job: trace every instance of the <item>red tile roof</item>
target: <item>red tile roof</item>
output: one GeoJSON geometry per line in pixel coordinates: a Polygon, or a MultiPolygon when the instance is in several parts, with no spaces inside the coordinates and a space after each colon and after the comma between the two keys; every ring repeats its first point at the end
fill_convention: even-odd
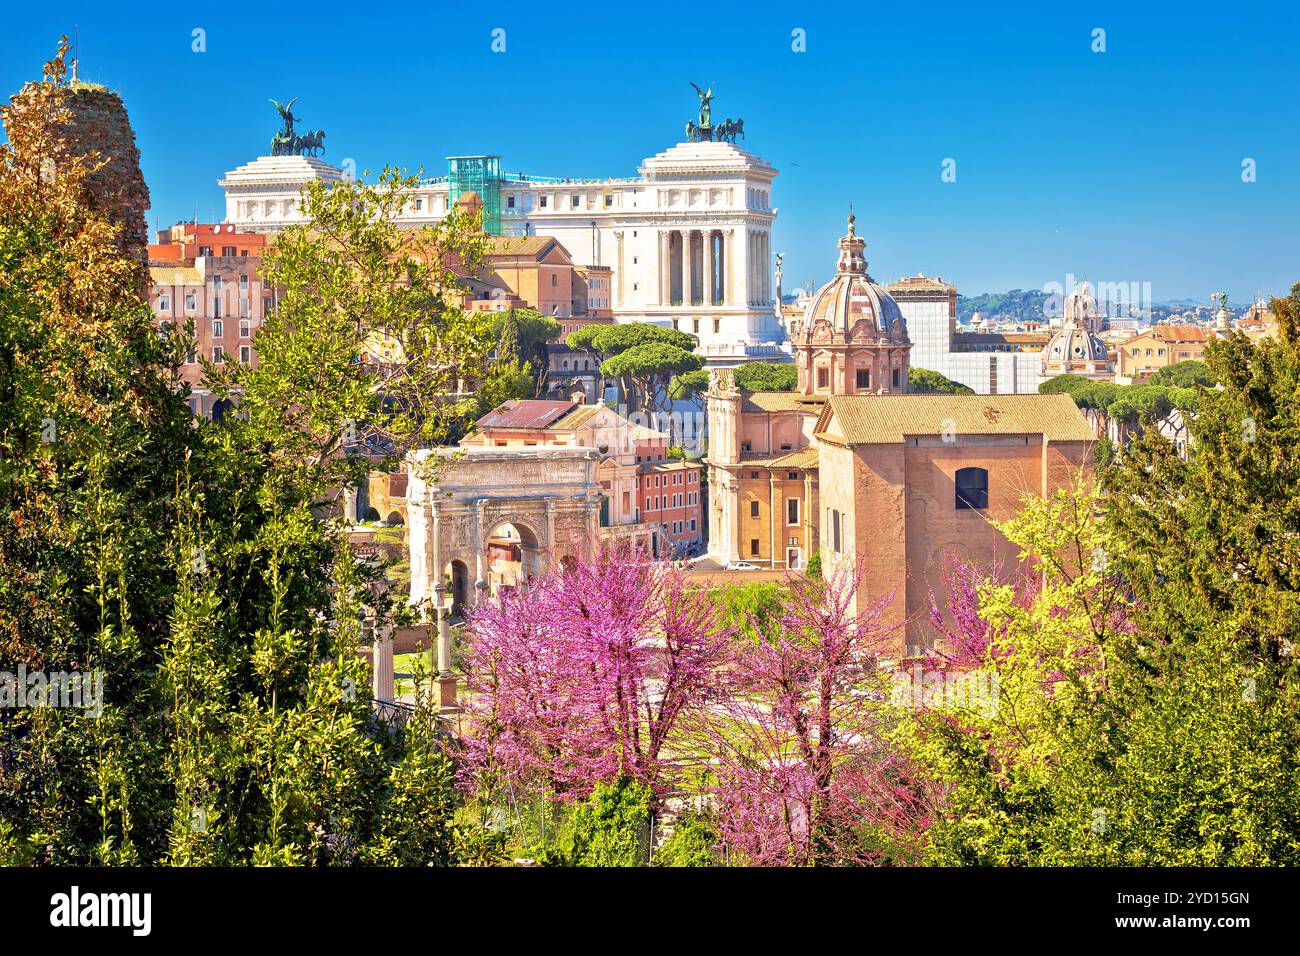
{"type": "Polygon", "coordinates": [[[547,427],[577,407],[577,403],[571,401],[555,400],[509,400],[480,419],[476,423],[478,428],[507,428],[538,429],[547,427]]]}
{"type": "Polygon", "coordinates": [[[1213,337],[1212,333],[1204,327],[1188,325],[1158,325],[1151,330],[1158,338],[1167,343],[1208,343],[1213,337]]]}

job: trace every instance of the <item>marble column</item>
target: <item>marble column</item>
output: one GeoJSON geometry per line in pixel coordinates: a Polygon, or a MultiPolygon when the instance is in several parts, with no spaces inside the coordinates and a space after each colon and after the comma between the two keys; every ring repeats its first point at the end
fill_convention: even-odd
{"type": "Polygon", "coordinates": [[[614,234],[616,241],[616,273],[614,277],[615,285],[613,292],[613,300],[616,307],[623,306],[626,267],[624,234],[623,230],[615,230],[614,234]]]}
{"type": "Polygon", "coordinates": [[[474,539],[476,547],[476,578],[475,582],[476,598],[476,604],[486,596],[488,587],[485,575],[485,555],[486,543],[484,539],[484,523],[486,504],[486,500],[480,498],[475,504],[474,539]]]}
{"type": "Polygon", "coordinates": [[[546,556],[547,567],[543,570],[548,572],[553,569],[553,564],[557,560],[555,534],[555,501],[548,498],[544,503],[546,541],[543,548],[543,552],[546,556]]]}
{"type": "Polygon", "coordinates": [[[394,700],[394,686],[393,629],[391,622],[387,621],[381,624],[376,622],[372,640],[372,685],[373,697],[377,700],[390,702],[394,700]]]}
{"type": "MultiPolygon", "coordinates": [[[[428,572],[433,579],[432,598],[434,608],[440,608],[445,604],[444,563],[441,552],[441,516],[439,506],[435,503],[431,503],[432,544],[431,553],[431,566],[428,572]]],[[[427,621],[429,608],[425,607],[420,610],[422,619],[427,621]]]]}
{"type": "Polygon", "coordinates": [[[594,497],[588,497],[585,502],[587,538],[586,545],[586,557],[588,561],[594,560],[599,545],[599,501],[594,497]]]}
{"type": "Polygon", "coordinates": [[[708,230],[703,233],[703,303],[706,307],[714,304],[713,300],[714,282],[713,230],[708,230]]]}
{"type": "Polygon", "coordinates": [[[726,229],[723,234],[724,258],[724,304],[733,305],[737,304],[736,281],[736,274],[738,259],[735,251],[736,229],[726,229]]]}
{"type": "Polygon", "coordinates": [[[680,266],[681,302],[683,306],[689,305],[691,301],[691,252],[690,248],[691,234],[690,230],[680,230],[680,266]]]}

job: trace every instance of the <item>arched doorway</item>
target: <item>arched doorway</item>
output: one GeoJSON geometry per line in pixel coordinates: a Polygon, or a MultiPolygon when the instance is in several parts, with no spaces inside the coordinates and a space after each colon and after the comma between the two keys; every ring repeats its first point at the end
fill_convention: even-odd
{"type": "Polygon", "coordinates": [[[452,617],[463,617],[468,604],[470,580],[468,567],[465,562],[457,559],[448,563],[444,569],[443,581],[452,602],[452,617]]]}
{"type": "Polygon", "coordinates": [[[485,564],[489,594],[495,595],[500,587],[515,587],[540,577],[542,570],[542,554],[537,535],[528,525],[517,521],[506,520],[495,525],[486,537],[486,556],[485,564]]]}
{"type": "Polygon", "coordinates": [[[233,402],[226,399],[219,399],[212,405],[212,422],[220,422],[233,407],[233,402]]]}

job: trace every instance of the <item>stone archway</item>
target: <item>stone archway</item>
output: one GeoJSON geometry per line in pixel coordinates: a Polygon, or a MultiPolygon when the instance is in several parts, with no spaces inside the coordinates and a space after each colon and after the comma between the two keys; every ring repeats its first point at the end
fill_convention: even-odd
{"type": "Polygon", "coordinates": [[[549,546],[527,520],[518,515],[510,515],[497,519],[484,533],[486,580],[488,594],[495,595],[501,587],[516,587],[537,579],[548,569],[544,547],[549,546]]]}
{"type": "Polygon", "coordinates": [[[595,472],[600,456],[594,448],[560,447],[512,449],[435,449],[410,454],[406,506],[411,575],[410,603],[421,607],[456,600],[454,575],[449,583],[445,569],[460,562],[473,589],[465,602],[470,607],[503,586],[514,586],[548,573],[563,554],[581,556],[593,552],[602,536],[599,508],[603,490],[595,472]]]}
{"type": "Polygon", "coordinates": [[[454,559],[445,565],[443,579],[447,594],[451,601],[451,612],[454,617],[462,617],[469,606],[470,600],[470,588],[472,583],[469,568],[463,560],[454,559]]]}

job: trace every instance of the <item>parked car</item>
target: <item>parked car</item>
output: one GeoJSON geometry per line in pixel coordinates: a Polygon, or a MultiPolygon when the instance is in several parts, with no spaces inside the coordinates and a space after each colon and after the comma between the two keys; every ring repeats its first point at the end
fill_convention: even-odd
{"type": "Polygon", "coordinates": [[[756,566],[747,562],[739,562],[728,565],[727,570],[739,571],[756,570],[760,569],[756,566]]]}

